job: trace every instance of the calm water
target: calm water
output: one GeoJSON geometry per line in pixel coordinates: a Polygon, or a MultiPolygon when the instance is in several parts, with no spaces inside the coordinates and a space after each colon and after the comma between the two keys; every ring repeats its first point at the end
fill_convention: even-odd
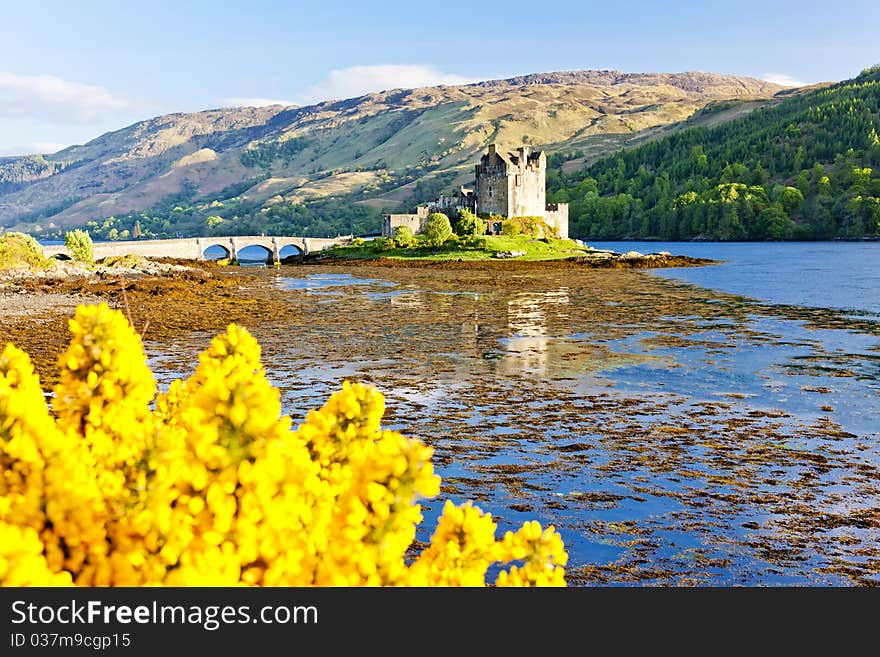
{"type": "MultiPolygon", "coordinates": [[[[560,529],[570,554],[569,581],[577,585],[863,585],[880,583],[880,328],[877,318],[877,244],[616,244],[614,250],[667,251],[725,259],[725,264],[706,268],[651,271],[593,271],[499,272],[297,266],[252,271],[255,287],[295,305],[301,319],[251,327],[264,349],[264,363],[282,392],[286,410],[298,421],[348,378],[373,383],[387,396],[386,425],[422,438],[435,448],[435,464],[444,481],[440,499],[428,503],[419,539],[428,539],[443,500],[473,500],[496,517],[501,531],[533,518],[560,529]]],[[[156,366],[167,375],[188,370],[210,336],[192,334],[172,347],[149,344],[156,366]]]]}
{"type": "Polygon", "coordinates": [[[622,252],[635,250],[645,253],[666,251],[677,254],[723,260],[724,264],[708,268],[663,269],[659,274],[698,285],[777,303],[864,311],[880,313],[880,242],[849,243],[831,242],[733,243],[657,242],[590,242],[590,246],[622,252]]]}

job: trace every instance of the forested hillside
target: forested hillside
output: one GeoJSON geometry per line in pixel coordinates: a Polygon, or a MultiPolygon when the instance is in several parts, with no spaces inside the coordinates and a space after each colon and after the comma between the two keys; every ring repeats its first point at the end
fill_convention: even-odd
{"type": "Polygon", "coordinates": [[[588,168],[568,174],[557,168],[548,172],[548,201],[570,203],[571,235],[591,239],[637,238],[742,240],[862,238],[880,236],[880,65],[863,71],[857,78],[811,92],[799,94],[717,127],[690,129],[599,161],[588,168]]]}

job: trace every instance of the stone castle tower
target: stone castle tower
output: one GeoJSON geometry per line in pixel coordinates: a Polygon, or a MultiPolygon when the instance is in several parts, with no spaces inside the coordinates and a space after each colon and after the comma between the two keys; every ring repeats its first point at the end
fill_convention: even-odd
{"type": "Polygon", "coordinates": [[[526,146],[521,147],[514,153],[501,153],[493,143],[476,166],[475,197],[477,214],[495,214],[507,218],[517,216],[536,216],[543,217],[546,209],[545,195],[546,157],[543,151],[533,152],[526,146]]]}
{"type": "MultiPolygon", "coordinates": [[[[546,204],[546,154],[542,151],[532,152],[528,146],[519,147],[515,152],[502,152],[492,143],[475,168],[475,189],[471,190],[461,187],[451,196],[440,196],[437,201],[418,207],[413,214],[383,214],[382,235],[388,237],[400,226],[407,226],[415,233],[421,232],[429,214],[433,212],[444,212],[451,218],[460,210],[466,209],[486,218],[494,214],[504,219],[515,217],[542,217],[545,223],[554,228],[560,238],[568,238],[568,204],[546,204]]],[[[502,230],[502,221],[496,218],[487,225],[487,234],[499,234],[502,230]]]]}

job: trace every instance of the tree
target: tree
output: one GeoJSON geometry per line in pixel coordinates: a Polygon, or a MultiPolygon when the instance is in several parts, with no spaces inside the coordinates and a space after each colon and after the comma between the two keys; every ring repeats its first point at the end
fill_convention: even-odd
{"type": "Polygon", "coordinates": [[[426,241],[429,245],[439,247],[453,234],[452,227],[448,217],[444,214],[439,212],[430,214],[427,219],[423,233],[426,241]]]}
{"type": "Polygon", "coordinates": [[[459,212],[458,218],[453,228],[456,234],[461,237],[477,237],[483,235],[486,229],[486,223],[476,215],[465,208],[459,212]]]}
{"type": "Polygon", "coordinates": [[[691,148],[691,158],[693,170],[700,173],[706,171],[708,168],[708,159],[703,149],[702,145],[697,145],[691,148]]]}
{"type": "Polygon", "coordinates": [[[76,229],[65,234],[65,243],[68,254],[73,260],[89,263],[93,262],[93,242],[88,232],[80,229],[76,229]]]}
{"type": "Polygon", "coordinates": [[[785,187],[780,194],[779,200],[786,213],[790,215],[798,209],[804,200],[804,196],[799,189],[791,187],[785,187]]]}
{"type": "Polygon", "coordinates": [[[402,225],[395,229],[393,237],[394,243],[401,248],[408,248],[413,245],[415,239],[412,231],[408,226],[402,225]]]}
{"type": "Polygon", "coordinates": [[[764,228],[766,236],[771,239],[791,239],[794,233],[795,225],[788,217],[782,208],[777,204],[773,204],[762,211],[759,220],[764,228]]]}

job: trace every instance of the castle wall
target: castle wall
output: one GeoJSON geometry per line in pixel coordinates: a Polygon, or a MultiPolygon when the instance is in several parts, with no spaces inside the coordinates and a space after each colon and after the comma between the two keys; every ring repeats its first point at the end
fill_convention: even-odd
{"type": "Polygon", "coordinates": [[[382,237],[392,237],[397,227],[402,226],[407,226],[412,230],[413,234],[417,234],[422,231],[427,217],[427,213],[421,212],[415,214],[391,214],[383,215],[382,224],[382,237]]]}
{"type": "Polygon", "coordinates": [[[567,203],[559,203],[557,204],[547,204],[544,214],[545,223],[555,228],[560,239],[569,239],[569,207],[567,203]]]}
{"type": "Polygon", "coordinates": [[[474,196],[473,191],[462,187],[453,194],[449,196],[441,194],[435,202],[430,202],[425,207],[431,212],[441,212],[447,215],[450,220],[454,221],[461,210],[474,211],[474,196]]]}

